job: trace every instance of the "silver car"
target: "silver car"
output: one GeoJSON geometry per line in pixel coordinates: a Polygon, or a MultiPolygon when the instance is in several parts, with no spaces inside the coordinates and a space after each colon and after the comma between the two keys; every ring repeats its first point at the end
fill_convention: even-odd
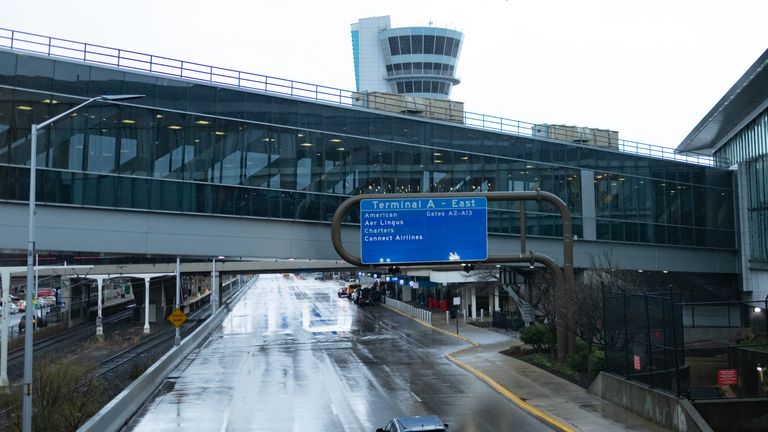
{"type": "Polygon", "coordinates": [[[390,420],[384,428],[380,428],[375,432],[445,432],[449,426],[443,423],[441,419],[435,415],[431,415],[429,416],[418,416],[398,417],[390,420]]]}

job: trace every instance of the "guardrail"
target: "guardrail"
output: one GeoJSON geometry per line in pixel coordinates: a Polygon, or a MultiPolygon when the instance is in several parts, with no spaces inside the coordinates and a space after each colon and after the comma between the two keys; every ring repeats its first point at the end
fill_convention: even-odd
{"type": "Polygon", "coordinates": [[[415,307],[407,303],[402,302],[392,298],[386,297],[385,304],[390,307],[398,310],[406,314],[430,325],[432,325],[432,312],[428,310],[415,307]]]}
{"type": "Polygon", "coordinates": [[[117,432],[123,427],[160,386],[174,369],[195,349],[207,338],[209,334],[221,324],[231,309],[230,305],[235,304],[256,279],[252,280],[214,314],[203,324],[189,336],[182,340],[179,346],[172,349],[163,356],[83,425],[77,432],[117,432]]]}
{"type": "Polygon", "coordinates": [[[466,111],[457,108],[449,101],[438,101],[437,106],[428,99],[416,98],[407,95],[387,95],[380,93],[365,93],[208,65],[165,57],[8,29],[0,28],[0,48],[33,53],[59,58],[115,67],[128,70],[199,81],[341,105],[361,107],[419,117],[458,123],[471,127],[509,134],[545,138],[560,142],[583,144],[622,152],[698,164],[726,168],[730,165],[726,159],[694,154],[680,154],[668,147],[623,140],[616,138],[593,132],[590,140],[584,140],[584,128],[556,125],[543,125],[466,111]],[[577,132],[540,133],[542,126],[556,127],[562,129],[577,129],[577,132]]]}

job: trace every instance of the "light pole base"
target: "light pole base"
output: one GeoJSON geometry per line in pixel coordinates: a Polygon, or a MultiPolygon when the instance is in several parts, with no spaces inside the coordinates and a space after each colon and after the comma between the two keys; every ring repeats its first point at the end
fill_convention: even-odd
{"type": "Polygon", "coordinates": [[[0,393],[5,393],[5,394],[9,393],[10,389],[9,388],[9,381],[6,375],[5,377],[0,377],[0,393]]]}
{"type": "Polygon", "coordinates": [[[143,333],[145,334],[149,334],[150,332],[150,328],[149,324],[146,324],[143,329],[143,333]]]}

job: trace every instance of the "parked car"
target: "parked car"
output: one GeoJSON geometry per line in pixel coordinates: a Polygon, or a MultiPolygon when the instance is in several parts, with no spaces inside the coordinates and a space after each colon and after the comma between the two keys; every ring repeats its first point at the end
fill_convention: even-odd
{"type": "Polygon", "coordinates": [[[390,420],[384,428],[379,428],[375,431],[377,432],[445,432],[449,426],[443,423],[441,419],[435,415],[428,416],[418,416],[398,417],[390,420]]]}
{"type": "Polygon", "coordinates": [[[351,283],[347,285],[347,294],[348,298],[352,299],[352,296],[356,290],[362,287],[363,286],[359,283],[351,283]]]}
{"type": "Polygon", "coordinates": [[[355,304],[359,306],[372,305],[374,304],[373,297],[373,289],[366,287],[364,288],[360,288],[356,291],[357,295],[354,299],[355,304]]]}

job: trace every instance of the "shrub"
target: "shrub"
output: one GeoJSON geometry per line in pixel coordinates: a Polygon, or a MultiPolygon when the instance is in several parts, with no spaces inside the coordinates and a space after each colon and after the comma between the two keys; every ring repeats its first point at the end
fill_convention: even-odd
{"type": "Polygon", "coordinates": [[[566,366],[571,369],[577,372],[582,373],[588,371],[588,359],[589,355],[586,349],[582,350],[578,350],[574,352],[570,353],[566,357],[566,366]]]}
{"type": "Polygon", "coordinates": [[[534,349],[541,351],[542,350],[547,349],[552,345],[554,338],[550,328],[543,324],[536,323],[520,330],[520,337],[523,342],[534,347],[534,349]]]}
{"type": "Polygon", "coordinates": [[[590,355],[588,361],[588,372],[590,376],[594,379],[598,375],[600,371],[604,370],[605,366],[605,353],[602,351],[593,351],[590,355]]]}

